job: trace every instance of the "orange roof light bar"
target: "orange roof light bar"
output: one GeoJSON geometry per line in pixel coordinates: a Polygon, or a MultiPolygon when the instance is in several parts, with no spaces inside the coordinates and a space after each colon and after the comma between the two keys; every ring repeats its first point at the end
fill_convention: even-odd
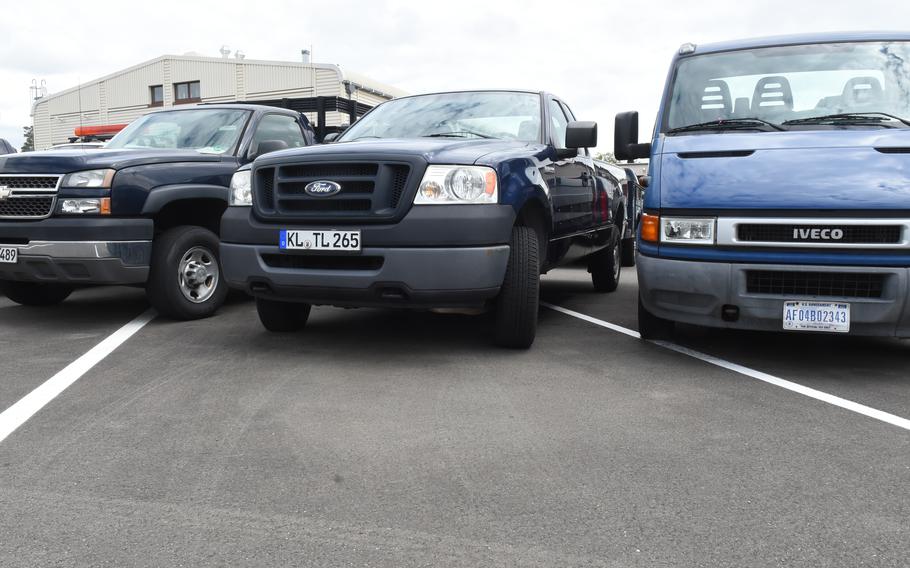
{"type": "Polygon", "coordinates": [[[116,134],[127,126],[127,124],[114,124],[112,125],[82,126],[75,128],[74,133],[75,137],[94,136],[116,134]]]}

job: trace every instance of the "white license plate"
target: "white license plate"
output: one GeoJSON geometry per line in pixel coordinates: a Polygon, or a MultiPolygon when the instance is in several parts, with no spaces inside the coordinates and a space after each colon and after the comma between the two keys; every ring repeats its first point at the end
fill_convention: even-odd
{"type": "Polygon", "coordinates": [[[850,303],[834,303],[803,301],[785,301],[783,311],[783,329],[788,330],[793,330],[838,333],[846,333],[850,331],[850,303]]]}
{"type": "Polygon", "coordinates": [[[361,251],[361,236],[360,231],[336,231],[332,230],[322,231],[280,230],[279,245],[282,250],[339,251],[361,251]]]}
{"type": "Polygon", "coordinates": [[[18,249],[11,247],[0,247],[0,263],[14,264],[18,262],[18,249]]]}

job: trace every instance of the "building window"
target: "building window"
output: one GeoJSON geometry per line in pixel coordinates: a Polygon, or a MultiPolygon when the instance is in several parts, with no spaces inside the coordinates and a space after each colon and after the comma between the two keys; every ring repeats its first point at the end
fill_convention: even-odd
{"type": "Polygon", "coordinates": [[[149,87],[150,93],[150,105],[148,105],[152,107],[163,106],[163,85],[155,85],[149,87]]]}
{"type": "Polygon", "coordinates": [[[191,103],[200,102],[200,81],[193,81],[191,82],[174,83],[174,94],[175,104],[191,103]]]}

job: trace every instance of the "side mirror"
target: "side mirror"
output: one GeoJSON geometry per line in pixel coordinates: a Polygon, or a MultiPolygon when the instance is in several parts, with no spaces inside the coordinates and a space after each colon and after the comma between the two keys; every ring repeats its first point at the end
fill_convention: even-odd
{"type": "Polygon", "coordinates": [[[568,123],[566,133],[566,147],[575,149],[582,148],[589,148],[597,146],[597,123],[586,121],[572,121],[568,123]]]}
{"type": "Polygon", "coordinates": [[[626,161],[633,160],[639,158],[646,158],[650,156],[651,148],[651,143],[638,144],[638,112],[632,111],[617,114],[615,119],[614,138],[614,155],[617,160],[626,161]]]}
{"type": "Polygon", "coordinates": [[[282,140],[264,140],[258,144],[258,147],[249,154],[250,160],[260,156],[276,151],[289,148],[288,143],[282,140]]]}
{"type": "Polygon", "coordinates": [[[339,132],[334,132],[327,134],[323,139],[323,143],[330,143],[335,141],[342,134],[339,132]]]}

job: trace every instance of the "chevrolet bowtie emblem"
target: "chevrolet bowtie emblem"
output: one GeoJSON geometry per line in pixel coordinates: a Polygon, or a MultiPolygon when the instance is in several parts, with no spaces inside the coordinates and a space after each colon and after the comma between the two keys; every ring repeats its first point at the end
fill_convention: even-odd
{"type": "Polygon", "coordinates": [[[0,201],[3,201],[10,197],[12,193],[12,190],[7,186],[0,186],[0,201]]]}

